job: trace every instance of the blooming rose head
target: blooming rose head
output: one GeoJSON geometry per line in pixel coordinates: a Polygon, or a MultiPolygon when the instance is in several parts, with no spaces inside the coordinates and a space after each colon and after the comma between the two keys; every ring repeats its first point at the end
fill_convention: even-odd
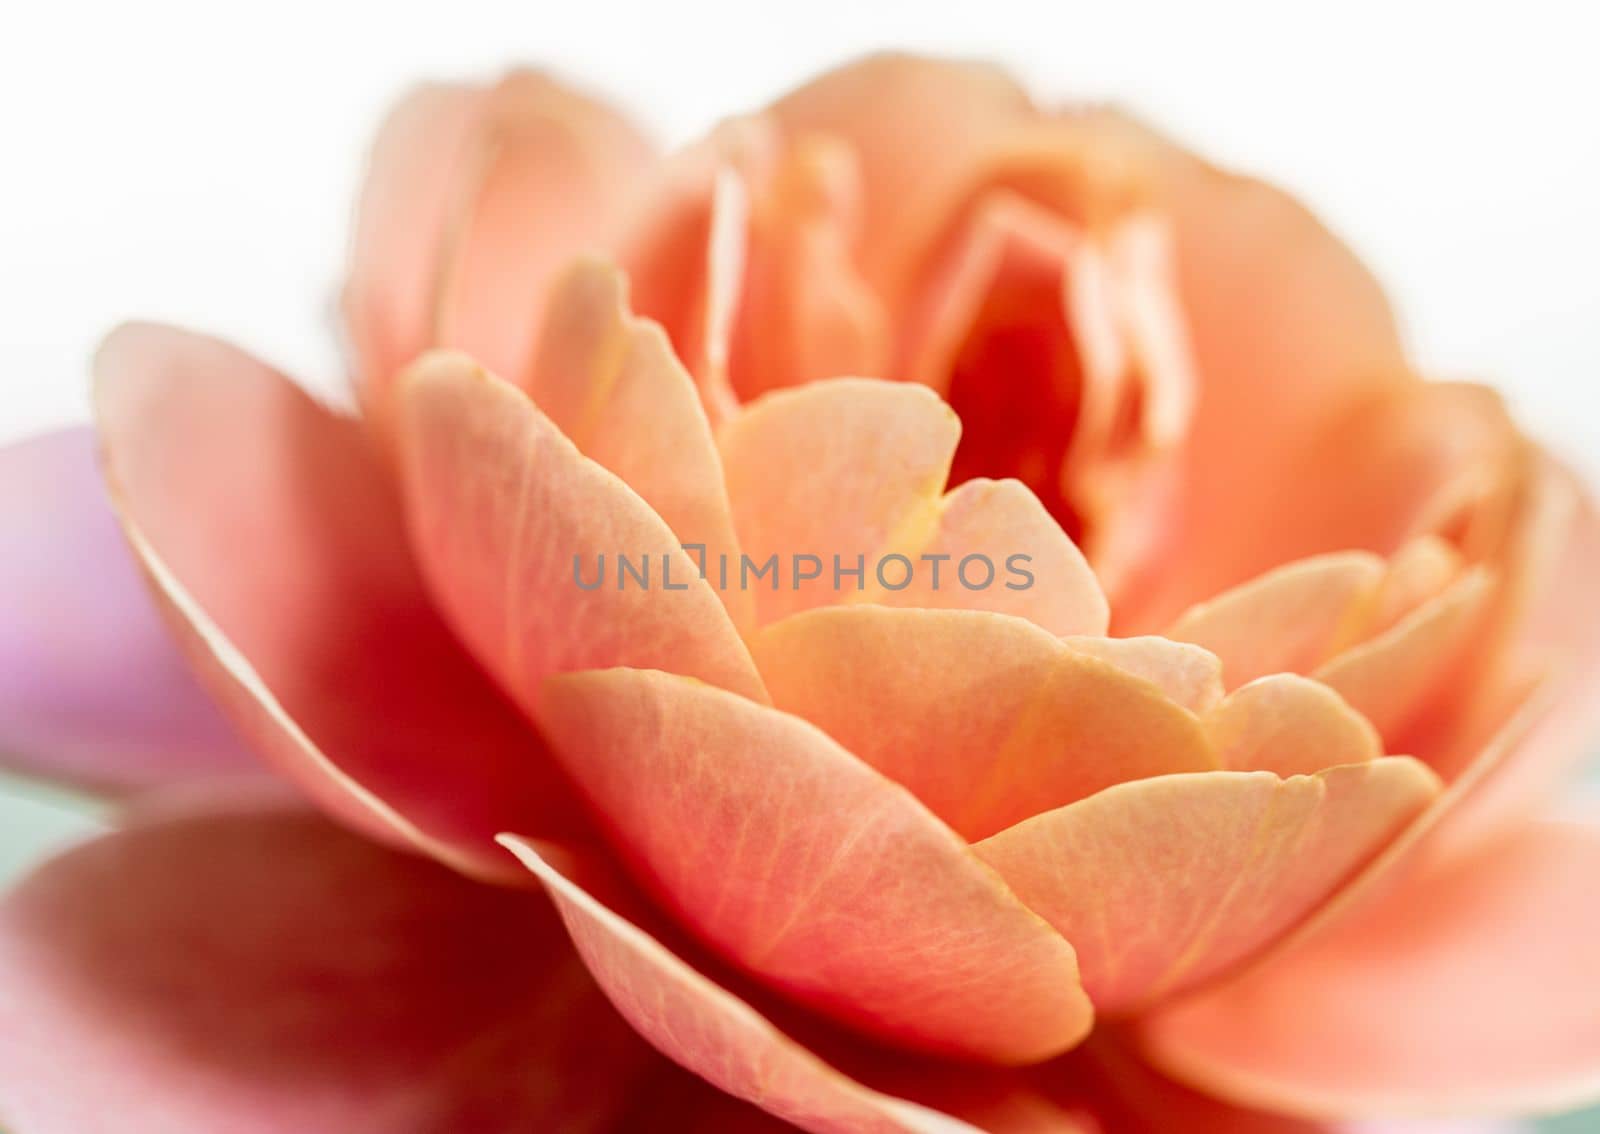
{"type": "Polygon", "coordinates": [[[1109,109],[1042,110],[1000,72],[892,56],[845,67],[665,158],[607,107],[540,75],[416,90],[393,111],[374,148],[343,299],[359,412],[334,409],[230,346],[175,329],[135,324],[113,332],[95,361],[97,440],[120,545],[78,431],[0,455],[0,522],[22,554],[6,563],[0,744],[30,770],[127,796],[123,828],[42,867],[0,906],[0,1119],[32,1131],[175,1131],[692,1130],[932,1131],[1317,1130],[1319,1123],[1428,1110],[1500,1114],[1574,1105],[1600,1093],[1598,831],[1532,815],[1582,753],[1600,650],[1600,529],[1585,494],[1483,388],[1416,377],[1377,284],[1302,208],[1269,187],[1221,172],[1109,109]]]}

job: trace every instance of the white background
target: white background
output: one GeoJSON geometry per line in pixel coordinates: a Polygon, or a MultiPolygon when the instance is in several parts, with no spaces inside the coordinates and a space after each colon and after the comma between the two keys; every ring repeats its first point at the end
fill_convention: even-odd
{"type": "MultiPolygon", "coordinates": [[[[989,57],[1011,64],[1047,99],[1091,97],[1126,102],[1218,160],[1272,177],[1306,198],[1388,281],[1422,366],[1441,375],[1488,378],[1505,389],[1528,425],[1600,480],[1600,80],[1594,27],[1579,5],[1507,6],[1501,15],[1475,14],[1464,6],[1330,5],[1317,14],[1299,5],[960,2],[613,3],[590,0],[488,4],[142,2],[95,4],[33,0],[0,20],[0,442],[86,414],[85,359],[103,330],[127,316],[164,317],[222,333],[322,387],[339,381],[329,314],[363,145],[388,100],[416,77],[485,76],[512,62],[548,64],[630,108],[667,143],[691,138],[720,115],[753,106],[840,58],[886,45],[989,57]]],[[[0,795],[0,878],[82,825],[77,816],[0,795]]]]}

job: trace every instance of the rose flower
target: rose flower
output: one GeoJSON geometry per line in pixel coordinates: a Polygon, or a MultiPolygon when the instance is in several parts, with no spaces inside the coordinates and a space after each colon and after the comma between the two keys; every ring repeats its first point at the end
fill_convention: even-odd
{"type": "Polygon", "coordinates": [[[1518,432],[1490,391],[1416,377],[1374,280],[1306,211],[1270,187],[1221,172],[1109,109],[1044,110],[992,69],[888,56],[845,67],[663,159],[621,116],[543,76],[418,89],[395,109],[372,151],[343,302],[358,410],[329,407],[231,346],[176,329],[132,324],[111,334],[94,362],[97,423],[0,454],[0,522],[6,535],[0,747],[20,770],[110,794],[124,823],[37,869],[0,904],[0,1119],[18,1134],[565,1130],[1057,1131],[1292,1130],[1407,1112],[1510,1114],[1573,1106],[1600,1095],[1600,830],[1535,815],[1583,752],[1600,648],[1600,528],[1573,477],[1518,432]]]}

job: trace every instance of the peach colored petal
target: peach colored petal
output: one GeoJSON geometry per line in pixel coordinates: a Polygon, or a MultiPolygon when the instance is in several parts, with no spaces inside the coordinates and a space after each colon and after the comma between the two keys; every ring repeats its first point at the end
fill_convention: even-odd
{"type": "Polygon", "coordinates": [[[1187,610],[1164,633],[1167,638],[1198,644],[1220,657],[1227,686],[1232,689],[1267,674],[1278,672],[1309,672],[1334,652],[1366,619],[1370,601],[1384,577],[1384,563],[1376,556],[1362,551],[1328,554],[1284,565],[1187,610]]]}
{"type": "Polygon", "coordinates": [[[719,438],[738,537],[755,570],[775,556],[777,569],[764,580],[750,577],[760,623],[818,605],[843,601],[856,590],[852,577],[835,586],[835,561],[848,571],[861,563],[868,575],[875,573],[878,554],[931,531],[960,428],[955,415],[929,390],[905,384],[867,380],[838,380],[775,392],[753,402],[723,426],[719,438]],[[821,565],[819,578],[795,580],[792,565],[800,555],[816,556],[821,565]]]}
{"type": "Polygon", "coordinates": [[[259,754],[339,817],[378,837],[416,844],[466,869],[505,873],[504,857],[489,840],[509,823],[523,822],[540,831],[570,831],[578,811],[536,736],[488,683],[433,610],[409,554],[397,503],[361,423],[332,415],[280,375],[221,342],[151,325],[129,325],[109,337],[96,360],[96,404],[111,496],[137,556],[200,678],[259,754]]]}
{"type": "Polygon", "coordinates": [[[1286,672],[1259,678],[1238,688],[1202,719],[1223,768],[1268,771],[1280,776],[1309,775],[1340,765],[1364,763],[1384,755],[1383,742],[1376,728],[1326,684],[1286,672]]]}
{"type": "Polygon", "coordinates": [[[642,1035],[666,1055],[728,1093],[753,1102],[802,1129],[820,1134],[973,1134],[975,1127],[904,1100],[880,1093],[848,1077],[783,1032],[748,1003],[690,965],[653,936],[593,895],[568,869],[559,868],[551,848],[508,834],[503,841],[548,889],[581,956],[617,1009],[642,1035]]]}
{"type": "Polygon", "coordinates": [[[376,137],[368,161],[356,217],[341,310],[351,342],[354,371],[366,410],[380,413],[384,393],[409,361],[432,344],[437,291],[441,284],[441,250],[446,244],[470,151],[469,142],[482,115],[483,91],[463,85],[427,84],[416,87],[392,108],[376,137]]]}
{"type": "Polygon", "coordinates": [[[482,370],[465,356],[443,352],[427,356],[409,371],[399,386],[399,429],[404,488],[413,541],[434,593],[469,648],[525,711],[533,713],[540,683],[550,673],[628,663],[673,669],[754,697],[765,697],[748,653],[711,586],[661,518],[617,476],[586,456],[521,391],[482,370]],[[621,575],[624,556],[640,575],[621,575]]]}
{"type": "Polygon", "coordinates": [[[601,247],[615,237],[622,213],[641,177],[654,163],[650,145],[612,109],[541,74],[517,71],[487,92],[460,186],[449,246],[444,250],[434,343],[469,351],[497,373],[519,378],[526,372],[537,338],[547,289],[555,274],[575,254],[601,247]]]}
{"type": "Polygon", "coordinates": [[[1296,1114],[1351,1116],[1406,1113],[1523,1114],[1569,1108],[1600,1098],[1600,954],[1595,949],[1594,873],[1600,869],[1600,836],[1593,827],[1542,822],[1400,888],[1303,946],[1217,990],[1147,1021],[1142,1037],[1151,1056],[1175,1075],[1221,1097],[1296,1114]]]}
{"type": "Polygon", "coordinates": [[[1205,713],[1223,700],[1224,692],[1220,659],[1202,647],[1154,636],[1128,638],[1082,637],[1063,638],[1063,644],[1078,652],[1098,658],[1157,686],[1173,701],[1194,713],[1205,713]]]}
{"type": "Polygon", "coordinates": [[[554,677],[547,682],[539,716],[552,743],[632,868],[686,925],[737,964],[811,1007],[908,1046],[1002,1062],[1028,1062],[1054,1054],[1079,1041],[1091,1025],[1091,1010],[1077,985],[1071,948],[1028,911],[973,858],[964,843],[911,796],[799,719],[684,678],[645,671],[620,669],[554,677]]]}
{"type": "MultiPolygon", "coordinates": [[[[720,458],[692,378],[683,368],[660,326],[633,316],[628,308],[626,280],[615,267],[596,260],[581,260],[562,273],[552,285],[548,319],[526,390],[537,405],[583,454],[622,478],[667,524],[682,544],[698,546],[709,562],[739,555],[720,458]]],[[[752,617],[749,592],[729,587],[718,592],[735,621],[742,626],[752,617]]]]}
{"type": "Polygon", "coordinates": [[[493,1134],[538,1130],[599,1134],[609,1131],[656,1058],[611,1010],[569,946],[558,919],[540,894],[478,885],[418,857],[390,853],[299,809],[238,799],[146,812],[128,827],[51,860],[8,895],[0,909],[0,1103],[9,1129],[91,1134],[111,1129],[136,1134],[387,1134],[402,1130],[470,1130],[493,1134]]]}
{"type": "Polygon", "coordinates": [[[1115,665],[1069,647],[1025,621],[982,612],[902,610],[855,605],[821,609],[795,616],[761,631],[752,647],[777,707],[806,718],[889,778],[903,785],[967,839],[982,838],[1042,810],[1072,802],[1123,780],[1216,768],[1216,760],[1194,715],[1166,697],[1161,689],[1115,665]]]}
{"type": "Polygon", "coordinates": [[[969,177],[973,162],[994,146],[997,133],[1035,116],[1026,93],[999,69],[972,63],[883,54],[853,63],[815,79],[777,102],[771,112],[787,134],[832,134],[851,146],[860,164],[863,190],[863,242],[858,255],[864,274],[874,288],[893,297],[914,268],[917,251],[939,221],[949,199],[969,177]]]}
{"type": "Polygon", "coordinates": [[[1424,765],[1408,758],[1387,758],[1284,780],[1268,772],[1219,772],[1166,776],[1118,785],[1077,803],[1036,816],[976,844],[975,851],[997,869],[1023,900],[1073,942],[1081,959],[1086,987],[1100,1012],[1125,1013],[1213,978],[1247,959],[1321,904],[1422,811],[1438,790],[1438,781],[1424,765]]]}
{"type": "Polygon", "coordinates": [[[266,774],[194,678],[143,581],[110,506],[97,465],[93,430],[78,426],[0,448],[0,532],[6,551],[0,558],[0,762],[10,769],[97,791],[140,790],[208,775],[266,774]]]}
{"type": "Polygon", "coordinates": [[[1382,633],[1441,592],[1460,575],[1464,564],[1460,552],[1448,542],[1434,535],[1425,535],[1407,543],[1393,556],[1375,599],[1370,633],[1382,633]]]}
{"type": "Polygon", "coordinates": [[[1379,634],[1339,654],[1315,669],[1312,675],[1338,692],[1388,738],[1396,736],[1458,665],[1460,651],[1474,631],[1494,588],[1491,575],[1477,568],[1379,634]]]}
{"type": "Polygon", "coordinates": [[[854,154],[835,138],[806,135],[792,140],[770,170],[749,172],[748,258],[740,296],[738,321],[732,325],[728,366],[732,385],[745,400],[772,389],[838,376],[883,374],[887,368],[889,330],[883,305],[856,272],[852,255],[857,236],[861,188],[854,154]]]}
{"type": "MultiPolygon", "coordinates": [[[[875,575],[870,577],[860,601],[903,607],[982,610],[1025,618],[1056,635],[1104,635],[1109,622],[1109,605],[1096,577],[1081,553],[1032,492],[1015,480],[972,479],[941,497],[931,536],[895,548],[913,563],[907,587],[887,590],[875,575]]],[[[887,582],[899,584],[898,574],[887,582]]]]}

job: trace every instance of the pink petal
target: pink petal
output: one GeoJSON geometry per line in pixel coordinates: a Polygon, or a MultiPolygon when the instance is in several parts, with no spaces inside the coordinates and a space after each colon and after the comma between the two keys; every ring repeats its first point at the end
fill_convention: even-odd
{"type": "Polygon", "coordinates": [[[1215,768],[1216,760],[1195,717],[1152,685],[1117,666],[1079,652],[1022,620],[978,612],[897,610],[869,606],[819,608],[764,629],[752,645],[776,706],[816,724],[847,749],[911,792],[965,838],[976,839],[1124,780],[1215,768]]]}
{"type": "Polygon", "coordinates": [[[491,842],[494,833],[518,822],[538,831],[570,831],[577,811],[538,741],[483,677],[432,609],[408,552],[397,504],[360,423],[334,416],[272,370],[219,342],[171,329],[134,325],[113,333],[97,358],[97,406],[112,495],[135,551],[196,670],[255,749],[337,816],[380,838],[418,845],[467,869],[506,873],[505,857],[491,842]]]}
{"type": "Polygon", "coordinates": [[[1064,644],[1077,652],[1096,657],[1157,686],[1173,701],[1194,713],[1205,713],[1223,700],[1224,692],[1220,659],[1204,648],[1155,636],[1116,638],[1075,636],[1063,638],[1064,644]]]}
{"type": "Polygon", "coordinates": [[[620,669],[551,678],[539,718],[570,774],[605,821],[607,833],[646,883],[689,927],[740,966],[812,1007],[901,1044],[1003,1062],[1029,1062],[1064,1050],[1083,1037],[1092,1019],[1078,987],[1071,949],[1029,912],[973,858],[964,843],[905,792],[799,719],[678,676],[620,669]]]}
{"type": "Polygon", "coordinates": [[[111,1128],[136,1134],[389,1134],[401,1130],[608,1132],[655,1058],[609,1009],[567,944],[558,920],[540,896],[474,884],[421,858],[393,854],[303,811],[236,800],[204,809],[162,810],[48,863],[8,896],[0,911],[0,1112],[18,1130],[95,1134],[111,1128]]]}
{"type": "Polygon", "coordinates": [[[92,431],[77,427],[0,449],[0,527],[8,550],[0,560],[0,752],[10,768],[94,789],[119,790],[145,788],[206,775],[255,772],[259,767],[191,675],[127,549],[96,466],[92,431]]]}
{"type": "Polygon", "coordinates": [[[1239,980],[1148,1021],[1143,1036],[1154,1059],[1181,1078],[1230,1100],[1311,1116],[1445,1113],[1510,1114],[1561,1110],[1600,1099],[1600,954],[1594,947],[1600,914],[1593,900],[1595,874],[1600,868],[1600,832],[1576,824],[1540,823],[1442,870],[1415,880],[1239,980]]]}
{"type": "Polygon", "coordinates": [[[1418,761],[1397,757],[1284,780],[1265,772],[1220,772],[1166,776],[1118,785],[1080,802],[1036,816],[979,843],[975,847],[1027,904],[1059,930],[1077,949],[1089,994],[1102,1013],[1125,1013],[1197,985],[1246,960],[1324,902],[1421,813],[1438,791],[1438,780],[1418,761]]]}
{"type": "MultiPolygon", "coordinates": [[[[535,403],[583,454],[618,475],[662,518],[682,543],[697,546],[709,563],[739,557],[721,462],[694,382],[678,360],[662,328],[632,315],[627,304],[627,281],[617,269],[597,260],[582,260],[561,274],[552,286],[546,328],[526,388],[535,403]]],[[[736,587],[718,591],[733,618],[742,626],[752,617],[749,593],[736,587]]]]}
{"type": "MultiPolygon", "coordinates": [[[[602,901],[575,878],[570,867],[557,868],[551,848],[508,835],[504,841],[547,888],[587,966],[620,1013],[659,1050],[719,1088],[815,1134],[960,1134],[977,1128],[908,1101],[875,1091],[823,1061],[744,1001],[690,965],[649,933],[602,901]]],[[[725,1129],[721,1124],[700,1129],[725,1129]]]]}
{"type": "Polygon", "coordinates": [[[427,356],[409,372],[400,385],[398,422],[406,503],[417,554],[441,605],[476,656],[526,712],[533,713],[540,683],[551,673],[627,664],[681,672],[754,697],[765,698],[754,664],[715,592],[663,520],[617,476],[583,454],[522,391],[486,373],[462,355],[440,353],[427,356]],[[620,574],[624,557],[651,580],[648,586],[620,574]]]}

